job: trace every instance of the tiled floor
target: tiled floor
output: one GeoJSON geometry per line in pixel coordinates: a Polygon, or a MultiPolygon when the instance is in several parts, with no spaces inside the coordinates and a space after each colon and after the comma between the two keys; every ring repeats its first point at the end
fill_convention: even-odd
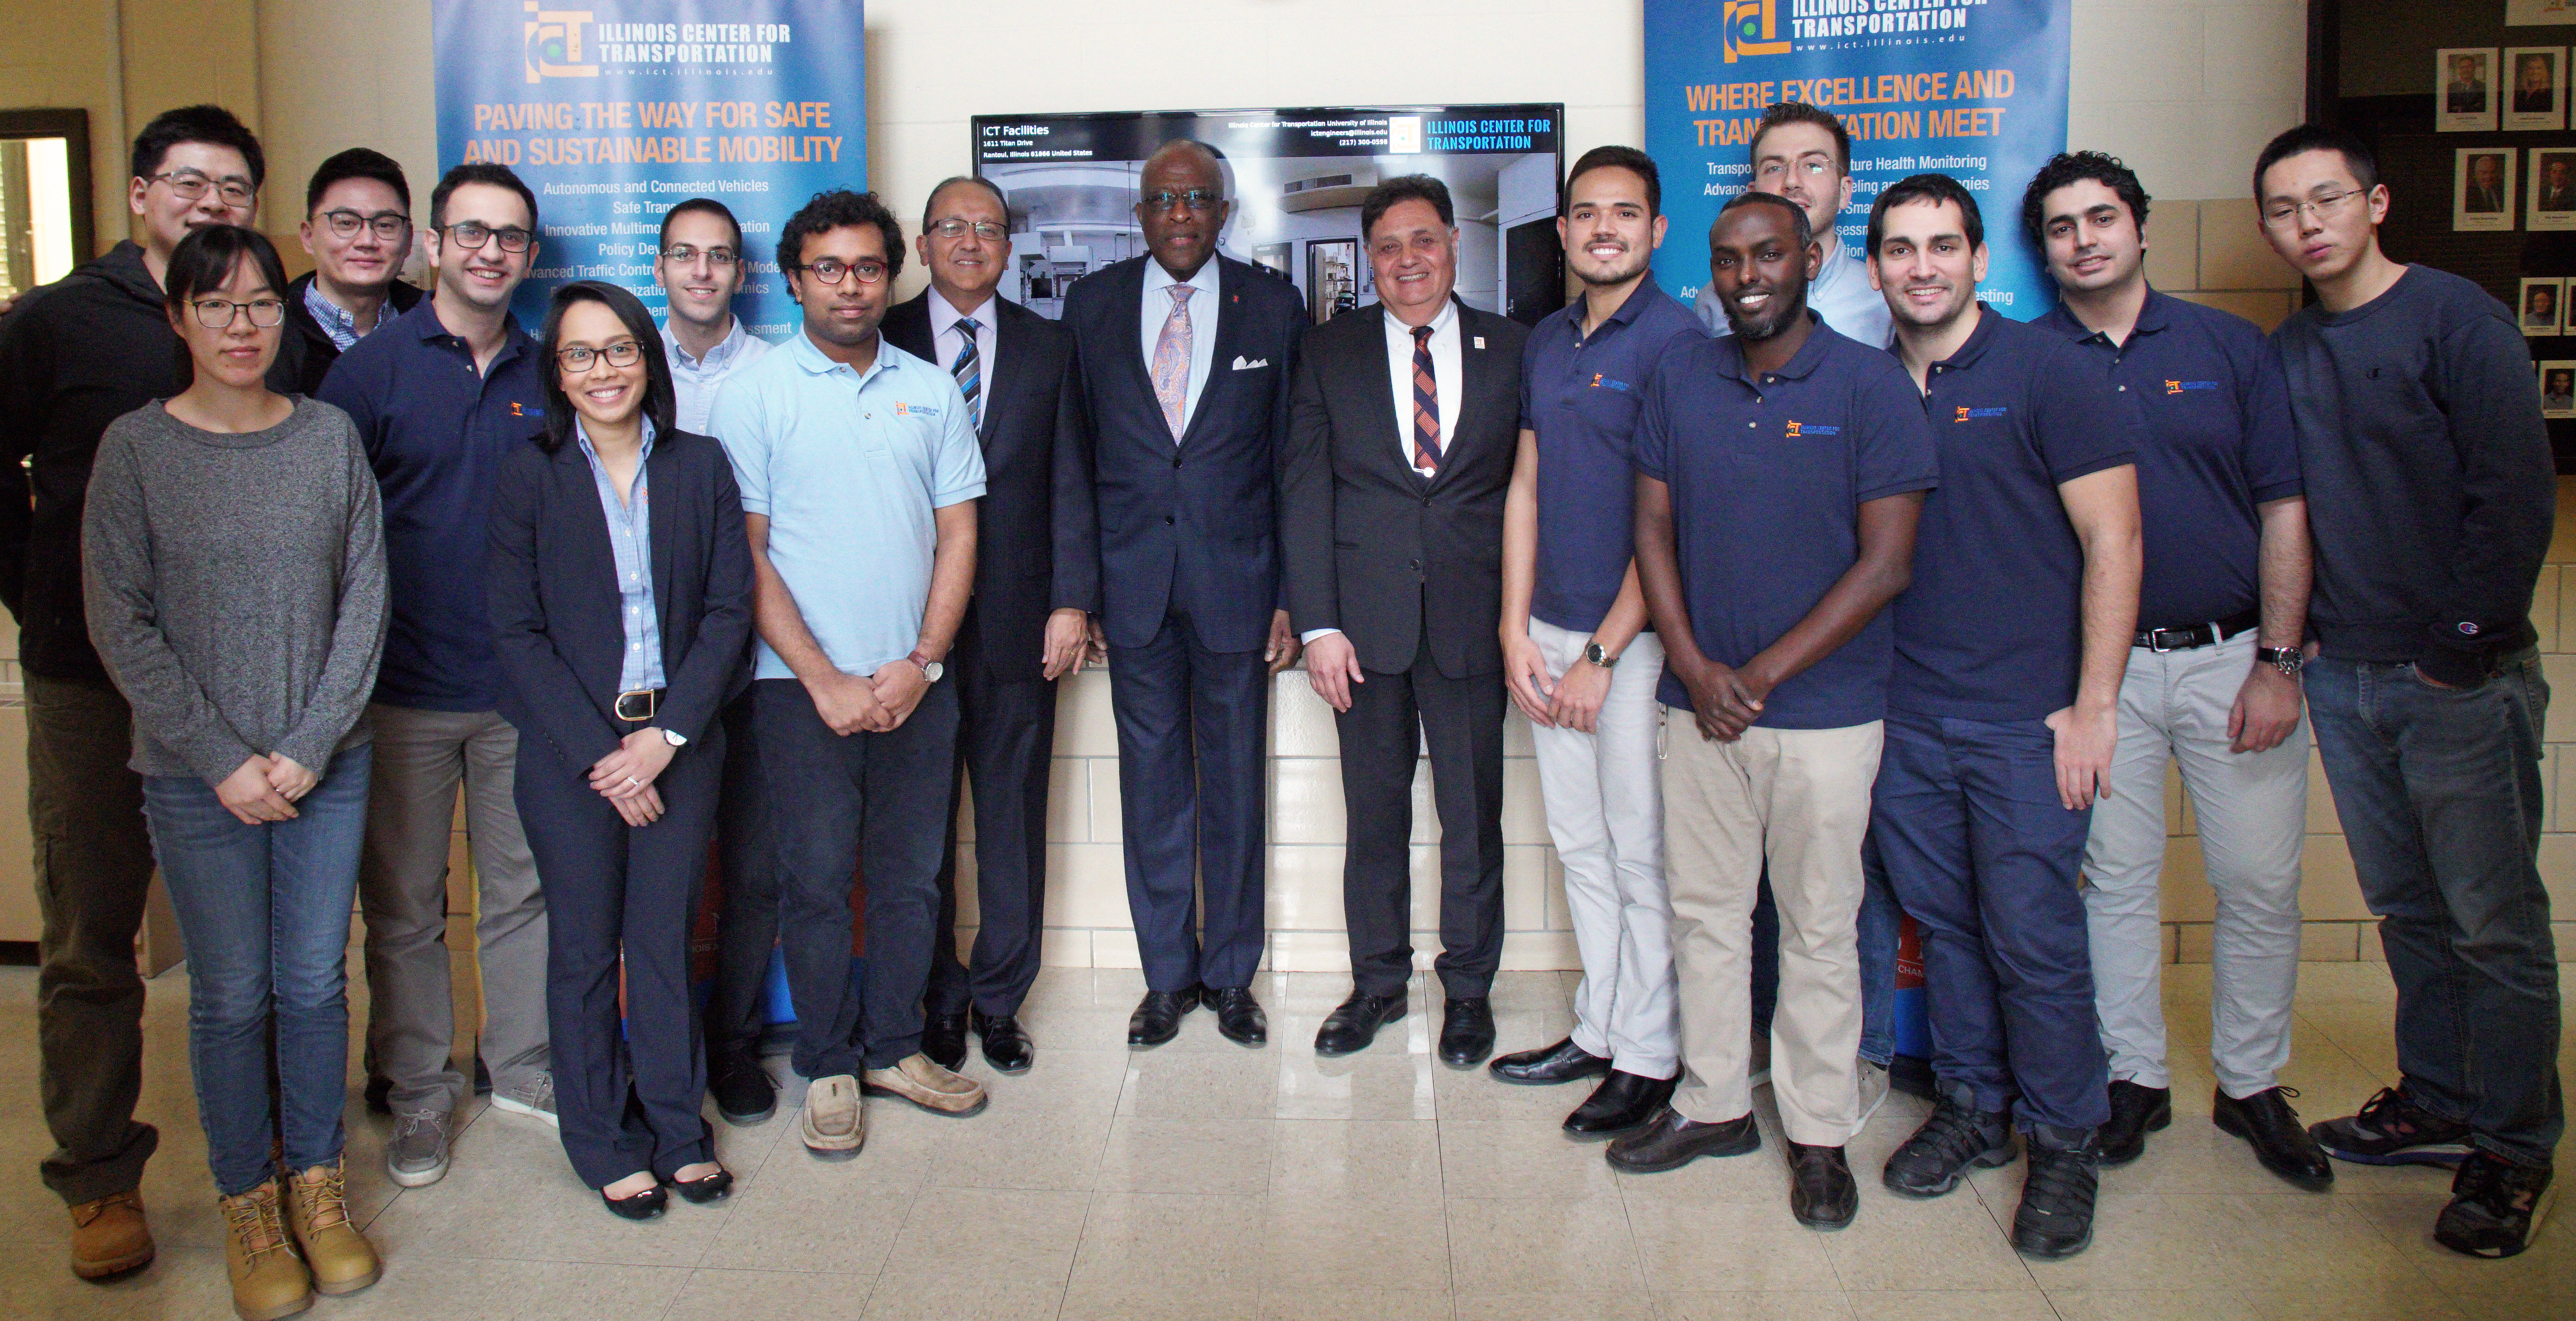
{"type": "MultiPolygon", "coordinates": [[[[2096,1246],[2067,1264],[2024,1263],[2005,1243],[2021,1171],[1993,1170],[1950,1198],[1917,1204],[1881,1192],[1875,1170],[1926,1107],[1900,1094],[1853,1145],[1864,1198],[1858,1223],[1837,1235],[1800,1230],[1787,1215],[1776,1118],[1765,1104],[1763,1151],[1644,1179],[1612,1175],[1594,1146],[1566,1142],[1555,1127],[1577,1090],[1508,1088],[1436,1065],[1428,1052],[1436,999],[1356,1058],[1320,1061],[1306,1043],[1345,985],[1325,974],[1264,977],[1274,1043],[1254,1053],[1230,1045],[1197,1013],[1170,1047],[1137,1055],[1118,1047],[1140,982],[1134,973],[1048,970],[1027,1008],[1039,1062],[1024,1078],[993,1078],[989,1111],[959,1122],[871,1100],[866,1152],[852,1164],[819,1164],[799,1150],[793,1091],[767,1125],[717,1129],[722,1156],[742,1180],[733,1200],[638,1225],[612,1219],[572,1177],[549,1128],[475,1107],[444,1183],[405,1192],[381,1175],[382,1121],[351,1121],[351,1187],[388,1267],[368,1292],[316,1302],[317,1321],[400,1317],[436,1321],[829,1321],[844,1318],[1328,1318],[1668,1318],[2029,1318],[2564,1318],[2576,1316],[2576,1198],[2523,1258],[2495,1264],[2450,1256],[2429,1240],[2445,1175],[2342,1167],[2334,1194],[2303,1194],[2271,1178],[2204,1120],[2207,968],[2168,969],[2178,1120],[2135,1166],[2108,1173],[2096,1246]]],[[[0,1318],[220,1318],[229,1315],[216,1221],[185,1069],[183,974],[153,983],[143,1115],[163,1132],[145,1190],[163,1252],[149,1272],[104,1288],[76,1282],[61,1265],[66,1219],[32,1171],[48,1145],[36,1114],[31,969],[0,971],[0,1094],[11,1098],[0,1140],[0,1318]]],[[[2291,1081],[2311,1119],[2346,1110],[2393,1075],[2385,971],[2372,964],[2305,966],[2291,1081]]],[[[1570,974],[1515,974],[1495,992],[1505,1049],[1543,1043],[1565,1031],[1570,974]]]]}

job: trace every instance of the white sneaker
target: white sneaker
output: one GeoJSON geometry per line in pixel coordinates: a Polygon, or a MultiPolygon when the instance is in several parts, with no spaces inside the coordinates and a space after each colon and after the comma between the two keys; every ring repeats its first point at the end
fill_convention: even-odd
{"type": "Polygon", "coordinates": [[[508,1089],[495,1088],[489,1100],[492,1108],[538,1120],[551,1126],[559,1126],[551,1074],[541,1071],[515,1087],[508,1089]]]}
{"type": "Polygon", "coordinates": [[[1855,1131],[1865,1126],[1883,1104],[1891,1089],[1889,1069],[1864,1058],[1859,1061],[1858,1081],[1859,1097],[1858,1116],[1854,1124],[1855,1131]]]}
{"type": "Polygon", "coordinates": [[[1769,1033],[1756,1030],[1751,1037],[1748,1064],[1749,1069],[1748,1088],[1759,1088],[1771,1083],[1771,1039],[1769,1033]]]}

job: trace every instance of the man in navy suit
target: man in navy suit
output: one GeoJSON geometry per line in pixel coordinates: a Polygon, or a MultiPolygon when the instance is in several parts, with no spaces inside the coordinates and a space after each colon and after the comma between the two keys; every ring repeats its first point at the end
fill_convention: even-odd
{"type": "Polygon", "coordinates": [[[983,179],[961,176],[938,184],[927,202],[916,247],[931,276],[931,288],[888,311],[881,330],[889,342],[952,373],[976,428],[986,463],[986,495],[978,504],[978,557],[973,592],[949,658],[960,698],[959,774],[973,779],[975,878],[980,915],[970,968],[956,957],[957,831],[951,817],[944,865],[922,1050],[946,1068],[962,1067],[969,1029],[980,1037],[985,1060],[1002,1073],[1023,1073],[1033,1061],[1033,1048],[1016,1015],[1040,967],[1045,871],[1045,828],[1058,677],[1081,664],[1099,591],[1099,547],[1073,338],[1063,327],[996,295],[1010,252],[1006,203],[997,188],[983,179]]]}
{"type": "Polygon", "coordinates": [[[1158,149],[1143,169],[1137,215],[1151,255],[1115,264],[1073,286],[1063,320],[1073,329],[1092,436],[1104,606],[1102,625],[1111,661],[1129,900],[1149,990],[1130,1020],[1129,1046],[1145,1049],[1172,1040],[1182,1016],[1202,1002],[1215,1012],[1221,1033],[1246,1046],[1266,1041],[1266,1021],[1248,986],[1261,957],[1264,931],[1263,812],[1268,679],[1299,653],[1280,591],[1275,453],[1285,425],[1288,372],[1305,313],[1294,287],[1215,251],[1229,211],[1220,161],[1206,145],[1182,140],[1158,149]]]}

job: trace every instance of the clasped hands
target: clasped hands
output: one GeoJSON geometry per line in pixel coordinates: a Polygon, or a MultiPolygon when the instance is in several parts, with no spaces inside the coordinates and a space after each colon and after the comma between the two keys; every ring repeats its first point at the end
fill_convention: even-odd
{"type": "Polygon", "coordinates": [[[252,756],[215,787],[219,803],[245,825],[290,821],[299,815],[292,804],[310,792],[319,782],[319,775],[284,754],[272,754],[252,756]]]}

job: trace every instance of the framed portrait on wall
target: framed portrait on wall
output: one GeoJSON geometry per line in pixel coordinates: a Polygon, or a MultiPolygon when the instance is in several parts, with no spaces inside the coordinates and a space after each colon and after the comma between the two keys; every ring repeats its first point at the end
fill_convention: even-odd
{"type": "Polygon", "coordinates": [[[2493,131],[2498,127],[2498,48],[2448,48],[2438,51],[2435,78],[2436,104],[2435,129],[2444,132],[2493,131]]]}
{"type": "Polygon", "coordinates": [[[2515,229],[2515,177],[2518,152],[2508,147],[2458,149],[2455,153],[2453,231],[2509,231],[2515,229]]]}
{"type": "Polygon", "coordinates": [[[2526,228],[2533,230],[2576,230],[2576,149],[2564,150],[2535,149],[2530,154],[2529,172],[2530,182],[2526,210],[2526,228]]]}
{"type": "Polygon", "coordinates": [[[2521,279],[2517,321],[2526,337],[2555,336],[2561,334],[2565,323],[2562,305],[2565,280],[2557,277],[2521,279]]]}
{"type": "Polygon", "coordinates": [[[2562,130],[2566,123],[2566,49],[2553,47],[2506,49],[2501,66],[2509,81],[2502,95],[2501,124],[2505,130],[2562,130]]]}
{"type": "Polygon", "coordinates": [[[2576,360],[2545,360],[2538,363],[2538,379],[2544,418],[2576,418],[2576,360]]]}

